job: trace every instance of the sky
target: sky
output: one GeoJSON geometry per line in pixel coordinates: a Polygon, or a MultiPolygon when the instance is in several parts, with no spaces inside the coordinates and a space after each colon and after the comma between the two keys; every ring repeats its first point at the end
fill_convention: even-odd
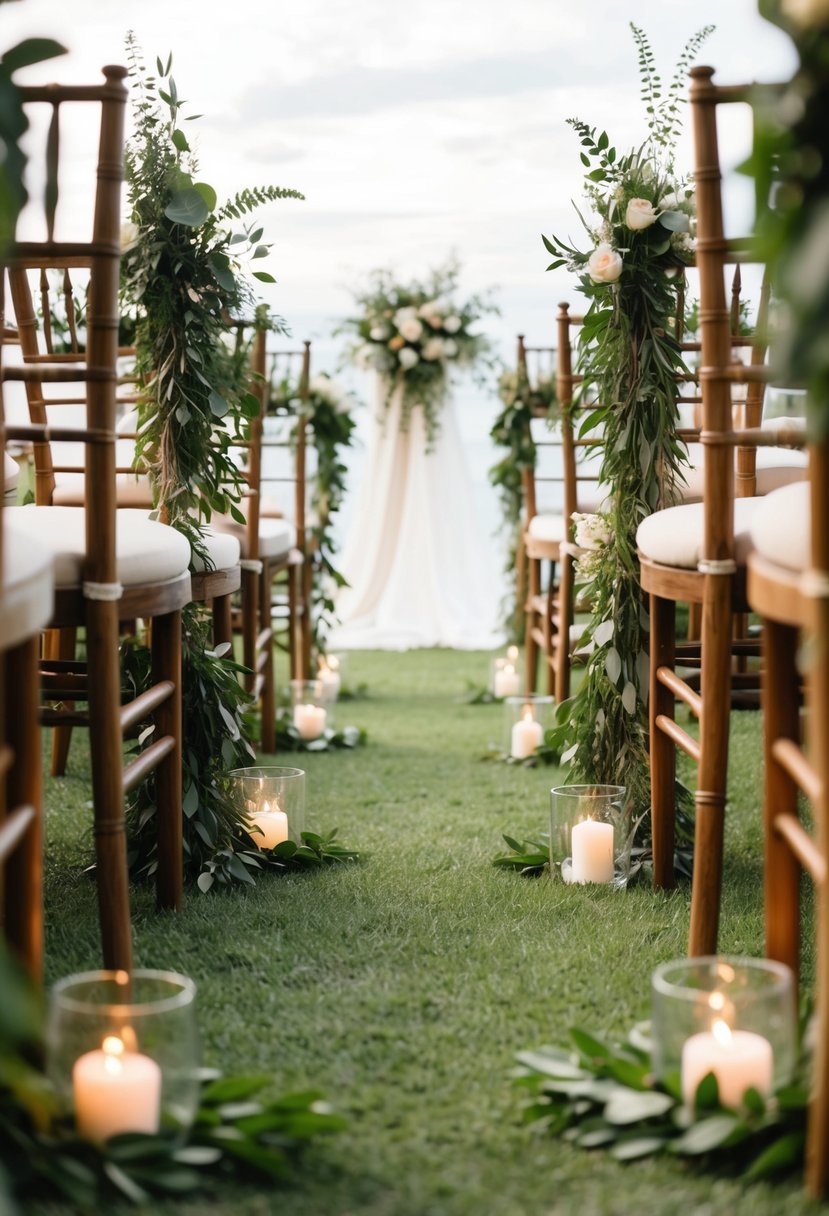
{"type": "MultiPolygon", "coordinates": [[[[279,283],[261,293],[269,306],[288,319],[296,338],[313,337],[324,357],[335,357],[329,335],[335,321],[351,311],[351,291],[376,267],[389,267],[404,277],[421,274],[454,254],[461,260],[463,292],[492,289],[502,315],[486,323],[508,357],[517,331],[538,345],[550,340],[556,302],[576,297],[565,271],[548,274],[540,234],[555,232],[585,243],[571,201],[582,189],[577,139],[565,122],[572,115],[607,129],[618,148],[640,142],[644,125],[630,17],[646,30],[664,76],[669,76],[686,39],[704,24],[717,26],[699,59],[714,65],[722,81],[781,78],[795,63],[788,38],[757,15],[756,0],[641,0],[635,9],[610,0],[409,0],[391,5],[388,0],[237,0],[222,7],[182,0],[18,0],[0,5],[3,48],[30,34],[55,36],[70,50],[67,56],[19,74],[18,80],[95,80],[103,63],[125,62],[125,35],[133,29],[149,63],[172,52],[174,77],[190,113],[204,116],[187,127],[198,148],[201,176],[225,198],[245,186],[269,183],[299,188],[307,200],[278,202],[260,212],[272,253],[265,264],[279,283]]],[[[736,162],[743,152],[738,121],[731,156],[736,162]]],[[[690,162],[687,137],[677,159],[681,168],[690,162]]],[[[735,185],[738,214],[749,196],[735,185]]]]}

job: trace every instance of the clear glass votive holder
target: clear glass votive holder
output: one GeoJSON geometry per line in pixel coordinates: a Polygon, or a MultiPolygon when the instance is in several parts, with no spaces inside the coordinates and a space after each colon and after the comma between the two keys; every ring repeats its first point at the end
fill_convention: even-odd
{"type": "Polygon", "coordinates": [[[199,1098],[200,1043],[195,1014],[195,985],[191,979],[177,973],[153,970],[99,971],[77,974],[56,982],[50,994],[45,1064],[58,1096],[62,1113],[73,1118],[78,1136],[99,1144],[116,1135],[133,1132],[182,1138],[195,1119],[199,1098]]]}
{"type": "Polygon", "coordinates": [[[793,976],[789,968],[773,960],[728,956],[705,956],[667,962],[657,967],[652,976],[651,1045],[653,1069],[659,1080],[680,1086],[687,1108],[693,1109],[697,1087],[711,1071],[717,1079],[721,1106],[740,1108],[747,1088],[754,1088],[764,1097],[791,1078],[797,1059],[797,1022],[793,976]]]}
{"type": "Polygon", "coordinates": [[[511,696],[518,696],[521,691],[521,677],[519,668],[517,647],[510,647],[506,656],[496,656],[491,659],[490,666],[489,689],[494,697],[501,699],[511,696]]]}
{"type": "Polygon", "coordinates": [[[526,696],[507,696],[504,701],[504,749],[507,755],[517,760],[531,758],[543,743],[546,733],[554,724],[555,700],[552,696],[531,694],[526,696]]]}
{"type": "Polygon", "coordinates": [[[331,698],[320,678],[310,680],[290,680],[291,706],[291,718],[293,725],[300,737],[307,742],[311,742],[324,736],[326,730],[331,729],[333,718],[333,707],[335,698],[331,698]]]}
{"type": "Polygon", "coordinates": [[[550,832],[551,874],[555,875],[557,867],[565,883],[611,885],[617,888],[626,887],[630,875],[631,849],[635,825],[626,802],[625,787],[606,784],[572,784],[551,789],[551,828],[550,832]]]}
{"type": "Polygon", "coordinates": [[[289,839],[300,845],[301,834],[305,829],[305,771],[294,767],[266,766],[243,768],[229,771],[227,777],[237,806],[249,822],[251,839],[260,849],[270,849],[289,839]]]}
{"type": "Polygon", "coordinates": [[[318,667],[316,679],[321,685],[321,695],[326,706],[333,705],[337,700],[343,685],[344,665],[341,656],[334,654],[320,654],[318,660],[318,667]]]}

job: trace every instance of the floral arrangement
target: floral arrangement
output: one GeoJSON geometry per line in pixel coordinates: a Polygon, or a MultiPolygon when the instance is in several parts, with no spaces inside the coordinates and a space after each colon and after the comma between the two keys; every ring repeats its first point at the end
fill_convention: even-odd
{"type": "MultiPolygon", "coordinates": [[[[552,376],[539,374],[532,384],[524,367],[503,370],[498,382],[498,393],[502,406],[491,428],[490,436],[494,444],[504,449],[504,454],[489,470],[490,481],[499,491],[506,532],[511,537],[504,569],[508,575],[516,569],[516,558],[520,535],[524,470],[535,467],[536,449],[531,430],[532,419],[546,415],[550,425],[558,418],[558,405],[555,382],[552,376]]],[[[514,598],[511,594],[503,612],[512,636],[519,637],[522,631],[523,609],[520,590],[514,598]]]]}
{"type": "Polygon", "coordinates": [[[485,336],[471,330],[484,314],[495,312],[494,305],[480,296],[473,296],[463,305],[456,300],[459,283],[459,266],[452,263],[435,271],[423,282],[396,283],[388,270],[374,272],[367,290],[355,294],[361,314],[347,320],[342,328],[356,337],[349,351],[357,367],[376,370],[385,387],[385,406],[389,407],[396,392],[402,390],[402,428],[407,429],[413,409],[420,407],[423,411],[428,441],[432,442],[438,430],[440,413],[449,385],[449,369],[453,366],[472,367],[488,354],[491,345],[485,336]]]}
{"type": "Polygon", "coordinates": [[[590,300],[581,333],[579,368],[585,378],[583,388],[597,404],[584,428],[600,428],[602,461],[599,479],[609,488],[605,518],[591,524],[580,520],[580,537],[588,542],[587,571],[591,582],[592,614],[582,641],[590,648],[585,678],[575,696],[558,709],[558,725],[550,742],[571,764],[568,779],[626,785],[631,815],[638,819],[650,804],[646,704],[648,678],[635,541],[637,526],[645,516],[673,499],[686,455],[678,436],[677,375],[685,372],[675,321],[684,299],[684,272],[692,250],[693,194],[675,168],[673,150],[680,127],[687,69],[710,31],[708,26],[692,37],[683,50],[669,85],[663,86],[645,33],[632,25],[647,115],[647,137],[641,146],[620,156],[607,135],[576,119],[569,122],[580,139],[590,213],[584,221],[592,246],[584,252],[554,236],[543,241],[554,259],[549,269],[566,266],[579,276],[579,290],[590,300]]]}
{"type": "Polygon", "coordinates": [[[327,374],[317,374],[310,379],[306,401],[300,398],[298,386],[284,379],[270,384],[269,409],[273,411],[288,410],[302,413],[306,418],[316,456],[316,465],[310,485],[312,508],[308,521],[311,543],[306,559],[312,563],[312,636],[317,654],[325,654],[325,639],[334,622],[334,594],[346,581],[335,565],[336,552],[335,519],[345,497],[347,470],[341,455],[343,449],[351,446],[355,424],[353,413],[356,403],[355,396],[327,374]]]}

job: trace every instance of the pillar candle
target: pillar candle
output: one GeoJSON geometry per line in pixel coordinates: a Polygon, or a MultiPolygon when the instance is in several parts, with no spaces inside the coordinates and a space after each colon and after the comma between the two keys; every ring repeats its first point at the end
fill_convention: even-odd
{"type": "Polygon", "coordinates": [[[513,758],[522,759],[534,755],[537,749],[542,744],[544,732],[541,724],[535,720],[531,707],[527,706],[523,711],[521,719],[513,725],[511,733],[511,754],[513,758]]]}
{"type": "Polygon", "coordinates": [[[338,696],[341,685],[341,678],[338,670],[336,670],[323,659],[320,664],[318,675],[322,688],[324,694],[334,699],[338,696]]]}
{"type": "Polygon", "coordinates": [[[137,1052],[127,1051],[122,1040],[114,1035],[105,1037],[101,1050],[93,1050],[78,1058],[73,1068],[74,1109],[78,1133],[82,1138],[99,1143],[115,1135],[128,1132],[157,1133],[160,1125],[161,1070],[158,1064],[147,1056],[137,1052]]]}
{"type": "Polygon", "coordinates": [[[572,881],[578,883],[606,883],[612,881],[614,874],[614,830],[612,824],[596,821],[589,818],[573,826],[571,833],[572,871],[572,881]]]}
{"type": "Polygon", "coordinates": [[[311,704],[299,704],[294,707],[293,715],[294,725],[300,737],[306,740],[314,740],[322,735],[326,724],[327,714],[325,709],[311,704]]]}
{"type": "Polygon", "coordinates": [[[493,692],[496,697],[518,696],[520,689],[520,683],[519,676],[513,665],[507,663],[502,669],[495,672],[493,692]]]}
{"type": "Polygon", "coordinates": [[[260,849],[273,848],[278,844],[288,839],[289,829],[287,814],[276,803],[272,806],[266,799],[260,807],[253,803],[248,803],[247,814],[252,826],[260,828],[259,832],[254,831],[251,838],[260,849]]]}
{"type": "Polygon", "coordinates": [[[713,1073],[718,1083],[720,1104],[737,1109],[742,1103],[746,1090],[752,1087],[765,1096],[772,1091],[773,1077],[773,1054],[770,1042],[764,1037],[754,1032],[730,1029],[725,1021],[714,1020],[710,1031],[693,1035],[684,1043],[681,1058],[681,1078],[683,1097],[687,1106],[692,1109],[696,1091],[702,1079],[709,1073],[713,1073]]]}

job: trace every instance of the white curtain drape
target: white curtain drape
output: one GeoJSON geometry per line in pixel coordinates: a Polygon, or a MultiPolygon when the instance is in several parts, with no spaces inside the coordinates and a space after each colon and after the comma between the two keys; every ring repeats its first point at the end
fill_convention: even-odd
{"type": "Polygon", "coordinates": [[[476,513],[461,440],[451,401],[444,407],[433,449],[428,452],[422,409],[413,409],[407,431],[400,430],[402,391],[396,392],[387,411],[383,406],[383,382],[377,385],[378,402],[370,433],[366,471],[358,495],[354,521],[340,565],[350,585],[338,596],[337,609],[341,622],[329,639],[330,649],[369,648],[403,650],[418,647],[443,646],[465,649],[490,649],[504,640],[498,625],[498,557],[494,545],[486,541],[476,513]]]}

